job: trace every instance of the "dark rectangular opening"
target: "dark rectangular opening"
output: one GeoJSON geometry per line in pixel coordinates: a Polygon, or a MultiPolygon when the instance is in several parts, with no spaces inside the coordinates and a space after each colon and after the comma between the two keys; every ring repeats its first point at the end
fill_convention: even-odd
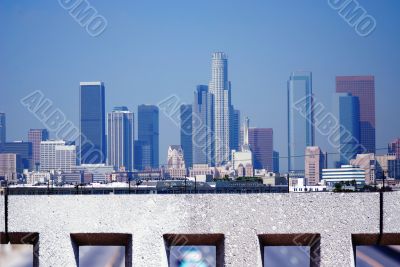
{"type": "Polygon", "coordinates": [[[379,266],[400,266],[400,234],[392,234],[388,233],[386,234],[353,234],[352,239],[354,260],[357,266],[368,266],[372,265],[379,266]]]}
{"type": "MultiPolygon", "coordinates": [[[[81,265],[84,263],[80,261],[80,247],[90,247],[94,250],[98,249],[98,253],[104,257],[104,251],[105,247],[108,247],[117,253],[118,253],[120,247],[124,247],[124,257],[125,267],[132,267],[132,234],[116,233],[75,233],[70,235],[75,255],[75,260],[78,267],[86,267],[81,265]]],[[[115,255],[115,260],[123,260],[116,257],[119,256],[115,255]]],[[[93,259],[91,256],[91,262],[93,259]]]]}
{"type": "Polygon", "coordinates": [[[205,266],[215,266],[220,267],[224,266],[224,234],[163,234],[168,260],[169,267],[180,266],[174,262],[178,262],[187,261],[195,266],[204,266],[200,263],[208,264],[205,266]]]}
{"type": "Polygon", "coordinates": [[[4,244],[2,245],[8,244],[8,242],[12,245],[21,245],[32,246],[32,261],[33,259],[32,266],[34,267],[38,267],[39,265],[39,234],[37,233],[23,232],[12,232],[7,234],[1,231],[0,236],[0,244],[4,244]]]}
{"type": "Polygon", "coordinates": [[[263,234],[259,235],[259,239],[263,266],[291,266],[294,264],[301,266],[308,266],[315,267],[320,265],[320,234],[310,233],[304,233],[302,234],[263,234]]]}

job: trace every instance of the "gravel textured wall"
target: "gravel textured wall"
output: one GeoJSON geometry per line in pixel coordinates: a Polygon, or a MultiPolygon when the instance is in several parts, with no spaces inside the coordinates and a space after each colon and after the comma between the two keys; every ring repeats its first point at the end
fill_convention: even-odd
{"type": "MultiPolygon", "coordinates": [[[[70,239],[70,233],[125,233],[132,234],[132,266],[168,266],[166,247],[163,234],[224,234],[224,266],[262,266],[261,248],[258,236],[266,234],[293,234],[313,233],[320,234],[320,266],[354,266],[351,234],[370,233],[379,234],[379,193],[344,194],[322,193],[303,194],[205,195],[107,195],[71,196],[9,196],[9,232],[39,232],[39,258],[40,266],[76,266],[76,247],[70,239]]],[[[400,192],[385,193],[384,204],[384,215],[385,231],[392,233],[400,233],[400,192]]],[[[0,203],[0,231],[4,231],[4,202],[1,198],[0,203]]]]}

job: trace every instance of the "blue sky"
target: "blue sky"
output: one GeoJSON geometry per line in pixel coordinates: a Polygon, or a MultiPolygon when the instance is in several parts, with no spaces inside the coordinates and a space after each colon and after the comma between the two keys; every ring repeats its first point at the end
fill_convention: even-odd
{"type": "MultiPolygon", "coordinates": [[[[377,1],[373,0],[357,0],[377,22],[376,30],[369,37],[360,37],[328,4],[328,0],[251,0],[213,0],[193,1],[183,0],[157,1],[153,0],[133,1],[88,1],[109,21],[105,32],[97,37],[91,37],[55,0],[21,1],[3,0],[0,5],[0,110],[7,113],[8,140],[26,139],[28,128],[43,126],[18,101],[33,90],[40,90],[78,126],[78,86],[80,81],[101,80],[105,82],[107,112],[117,105],[125,105],[136,112],[138,104],[155,104],[174,93],[185,102],[191,102],[196,84],[207,84],[210,78],[210,60],[212,51],[225,51],[229,57],[229,78],[232,82],[233,104],[242,111],[242,116],[250,116],[251,126],[274,128],[275,147],[283,156],[287,155],[286,82],[291,72],[297,70],[309,70],[313,72],[314,90],[317,99],[326,104],[329,110],[335,87],[335,75],[376,75],[377,147],[386,147],[388,141],[400,135],[400,125],[397,118],[400,95],[398,76],[400,57],[400,19],[398,15],[400,2],[396,0],[377,1]]],[[[179,144],[179,129],[168,119],[161,115],[160,122],[160,162],[165,162],[168,144],[179,144]]],[[[325,138],[317,134],[316,143],[331,152],[325,138]]]]}

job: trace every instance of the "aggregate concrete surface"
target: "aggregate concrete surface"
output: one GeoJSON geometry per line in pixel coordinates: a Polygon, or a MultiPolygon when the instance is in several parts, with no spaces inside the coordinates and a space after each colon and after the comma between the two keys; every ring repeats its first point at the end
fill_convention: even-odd
{"type": "MultiPolygon", "coordinates": [[[[235,194],[159,195],[89,195],[9,196],[9,232],[39,232],[39,266],[76,266],[76,247],[70,239],[70,233],[123,233],[132,235],[132,266],[168,266],[166,247],[163,234],[224,234],[224,265],[241,267],[246,266],[262,267],[262,258],[258,235],[271,234],[296,234],[311,233],[320,234],[320,266],[355,266],[351,234],[379,234],[379,193],[294,193],[292,194],[235,194]]],[[[400,192],[385,193],[384,204],[384,215],[385,231],[392,233],[400,233],[400,192]]],[[[4,200],[0,199],[0,231],[4,233],[4,200]]]]}

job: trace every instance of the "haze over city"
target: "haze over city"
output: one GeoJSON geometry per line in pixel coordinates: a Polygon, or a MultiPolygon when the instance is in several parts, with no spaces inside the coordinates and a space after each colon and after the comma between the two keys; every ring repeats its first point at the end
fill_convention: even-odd
{"type": "MultiPolygon", "coordinates": [[[[397,112],[396,103],[400,96],[397,84],[396,72],[400,58],[397,52],[400,42],[398,31],[399,23],[396,18],[399,3],[392,1],[390,5],[369,1],[363,1],[364,9],[370,10],[377,22],[375,30],[366,37],[361,37],[324,1],[257,1],[249,5],[241,1],[203,1],[199,2],[175,1],[164,3],[153,1],[117,3],[110,5],[105,1],[96,2],[96,10],[107,19],[107,27],[102,34],[94,38],[87,34],[56,1],[52,4],[41,2],[20,1],[1,3],[0,19],[5,27],[0,28],[0,35],[8,41],[1,43],[0,55],[2,60],[0,82],[1,92],[0,109],[7,114],[9,140],[27,140],[26,129],[44,127],[18,101],[34,90],[40,90],[78,126],[79,81],[104,80],[106,88],[106,112],[112,111],[112,107],[124,105],[136,113],[138,104],[156,104],[173,94],[179,96],[183,102],[189,103],[193,102],[193,94],[198,84],[208,84],[211,77],[211,54],[216,51],[225,51],[229,61],[229,79],[232,83],[232,101],[241,112],[242,118],[248,116],[252,127],[274,128],[274,146],[281,156],[287,156],[287,81],[292,71],[305,70],[313,72],[313,91],[316,99],[331,109],[331,100],[335,90],[335,76],[346,75],[374,75],[376,86],[376,123],[377,147],[386,147],[388,142],[397,137],[400,130],[399,123],[389,123],[391,116],[397,112]]],[[[160,163],[165,163],[168,144],[179,144],[179,129],[160,113],[160,163]]],[[[316,142],[325,151],[332,151],[325,139],[316,132],[316,142]]]]}

